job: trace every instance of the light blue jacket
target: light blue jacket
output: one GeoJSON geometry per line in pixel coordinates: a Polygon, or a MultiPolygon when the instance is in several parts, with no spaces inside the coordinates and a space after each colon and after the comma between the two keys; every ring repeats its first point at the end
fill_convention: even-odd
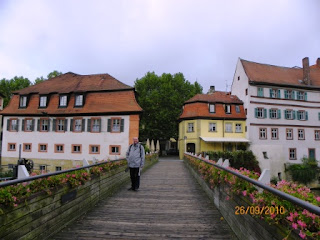
{"type": "Polygon", "coordinates": [[[126,153],[126,157],[128,164],[129,167],[132,168],[141,168],[144,166],[145,158],[145,154],[144,147],[139,143],[138,143],[135,145],[133,144],[129,146],[129,147],[126,153]]]}

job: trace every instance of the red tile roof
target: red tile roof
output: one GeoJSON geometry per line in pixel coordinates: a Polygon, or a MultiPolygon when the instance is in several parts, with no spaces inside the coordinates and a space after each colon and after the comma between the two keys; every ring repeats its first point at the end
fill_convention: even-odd
{"type": "Polygon", "coordinates": [[[8,106],[0,113],[4,115],[40,115],[44,112],[54,115],[66,115],[71,114],[73,115],[108,114],[126,113],[127,114],[141,112],[142,110],[138,104],[135,97],[135,93],[133,88],[124,84],[107,74],[91,75],[79,75],[71,73],[67,73],[39,84],[17,91],[17,93],[24,94],[29,94],[29,100],[27,108],[19,108],[19,103],[20,95],[15,94],[10,101],[8,106]],[[75,95],[71,92],[87,92],[85,96],[84,107],[74,107],[75,95]],[[67,108],[59,108],[59,93],[69,93],[70,99],[67,108]],[[51,92],[47,108],[39,108],[39,100],[40,94],[46,94],[51,92]]]}
{"type": "MultiPolygon", "coordinates": [[[[295,67],[293,68],[277,66],[252,62],[246,60],[240,59],[240,60],[249,79],[249,81],[259,83],[268,83],[275,84],[292,85],[305,87],[307,85],[298,81],[303,79],[303,69],[295,67]]],[[[312,65],[314,66],[310,66],[310,73],[311,87],[320,87],[320,66],[316,65],[312,65]]]]}
{"type": "Polygon", "coordinates": [[[198,94],[193,97],[185,102],[185,104],[187,103],[198,102],[217,103],[234,103],[241,104],[243,103],[237,96],[229,94],[231,93],[229,92],[215,91],[215,92],[207,94],[198,94]]]}
{"type": "Polygon", "coordinates": [[[236,96],[226,92],[221,92],[217,91],[210,94],[198,94],[192,98],[186,101],[184,104],[183,112],[179,118],[180,121],[186,119],[197,119],[201,118],[212,119],[241,119],[245,120],[246,118],[245,112],[243,106],[243,102],[236,96]],[[231,104],[231,113],[229,114],[225,113],[224,104],[231,104]],[[215,103],[215,113],[209,113],[209,103],[215,103]],[[236,105],[240,105],[240,113],[236,113],[236,105]]]}
{"type": "Polygon", "coordinates": [[[15,92],[21,95],[24,94],[35,93],[40,94],[59,93],[82,92],[95,91],[112,90],[133,89],[133,88],[119,81],[113,77],[108,74],[81,75],[69,72],[70,73],[63,74],[57,77],[47,80],[43,82],[15,92]]]}

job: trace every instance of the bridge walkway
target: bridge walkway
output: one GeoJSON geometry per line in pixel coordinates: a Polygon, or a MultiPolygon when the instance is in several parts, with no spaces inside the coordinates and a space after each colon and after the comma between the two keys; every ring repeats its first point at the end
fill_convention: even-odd
{"type": "Polygon", "coordinates": [[[135,192],[131,191],[127,191],[128,185],[110,198],[100,201],[98,205],[92,210],[51,238],[56,240],[75,239],[142,239],[237,239],[229,226],[198,184],[193,178],[184,165],[184,163],[176,158],[171,157],[167,158],[161,158],[159,162],[149,170],[141,176],[141,185],[139,191],[135,192]]]}

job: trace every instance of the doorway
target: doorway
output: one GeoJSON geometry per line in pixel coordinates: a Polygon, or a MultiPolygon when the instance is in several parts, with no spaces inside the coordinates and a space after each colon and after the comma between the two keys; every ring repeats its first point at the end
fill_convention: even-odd
{"type": "Polygon", "coordinates": [[[195,143],[187,143],[187,152],[195,153],[195,143]]]}

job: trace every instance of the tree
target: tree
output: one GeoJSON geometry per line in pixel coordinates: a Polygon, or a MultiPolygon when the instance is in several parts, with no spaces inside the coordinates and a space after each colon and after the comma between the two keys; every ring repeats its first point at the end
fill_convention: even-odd
{"type": "Polygon", "coordinates": [[[13,79],[9,80],[5,79],[5,78],[0,81],[0,91],[4,96],[4,100],[3,107],[6,107],[8,104],[12,96],[12,92],[25,88],[30,86],[31,84],[30,80],[28,78],[20,77],[15,76],[13,79]]]}
{"type": "Polygon", "coordinates": [[[37,84],[47,80],[51,78],[56,77],[63,74],[61,73],[63,72],[60,72],[56,70],[55,70],[51,72],[47,75],[47,79],[46,79],[42,76],[35,79],[34,84],[37,84]]]}
{"type": "Polygon", "coordinates": [[[139,104],[144,110],[141,117],[140,138],[143,139],[149,138],[156,139],[161,139],[178,138],[178,119],[182,111],[182,107],[184,102],[199,93],[202,93],[202,88],[200,84],[196,82],[192,84],[184,78],[183,73],[178,73],[173,75],[165,73],[158,77],[154,72],[148,72],[145,76],[135,81],[135,88],[137,92],[137,100],[139,104]]]}

